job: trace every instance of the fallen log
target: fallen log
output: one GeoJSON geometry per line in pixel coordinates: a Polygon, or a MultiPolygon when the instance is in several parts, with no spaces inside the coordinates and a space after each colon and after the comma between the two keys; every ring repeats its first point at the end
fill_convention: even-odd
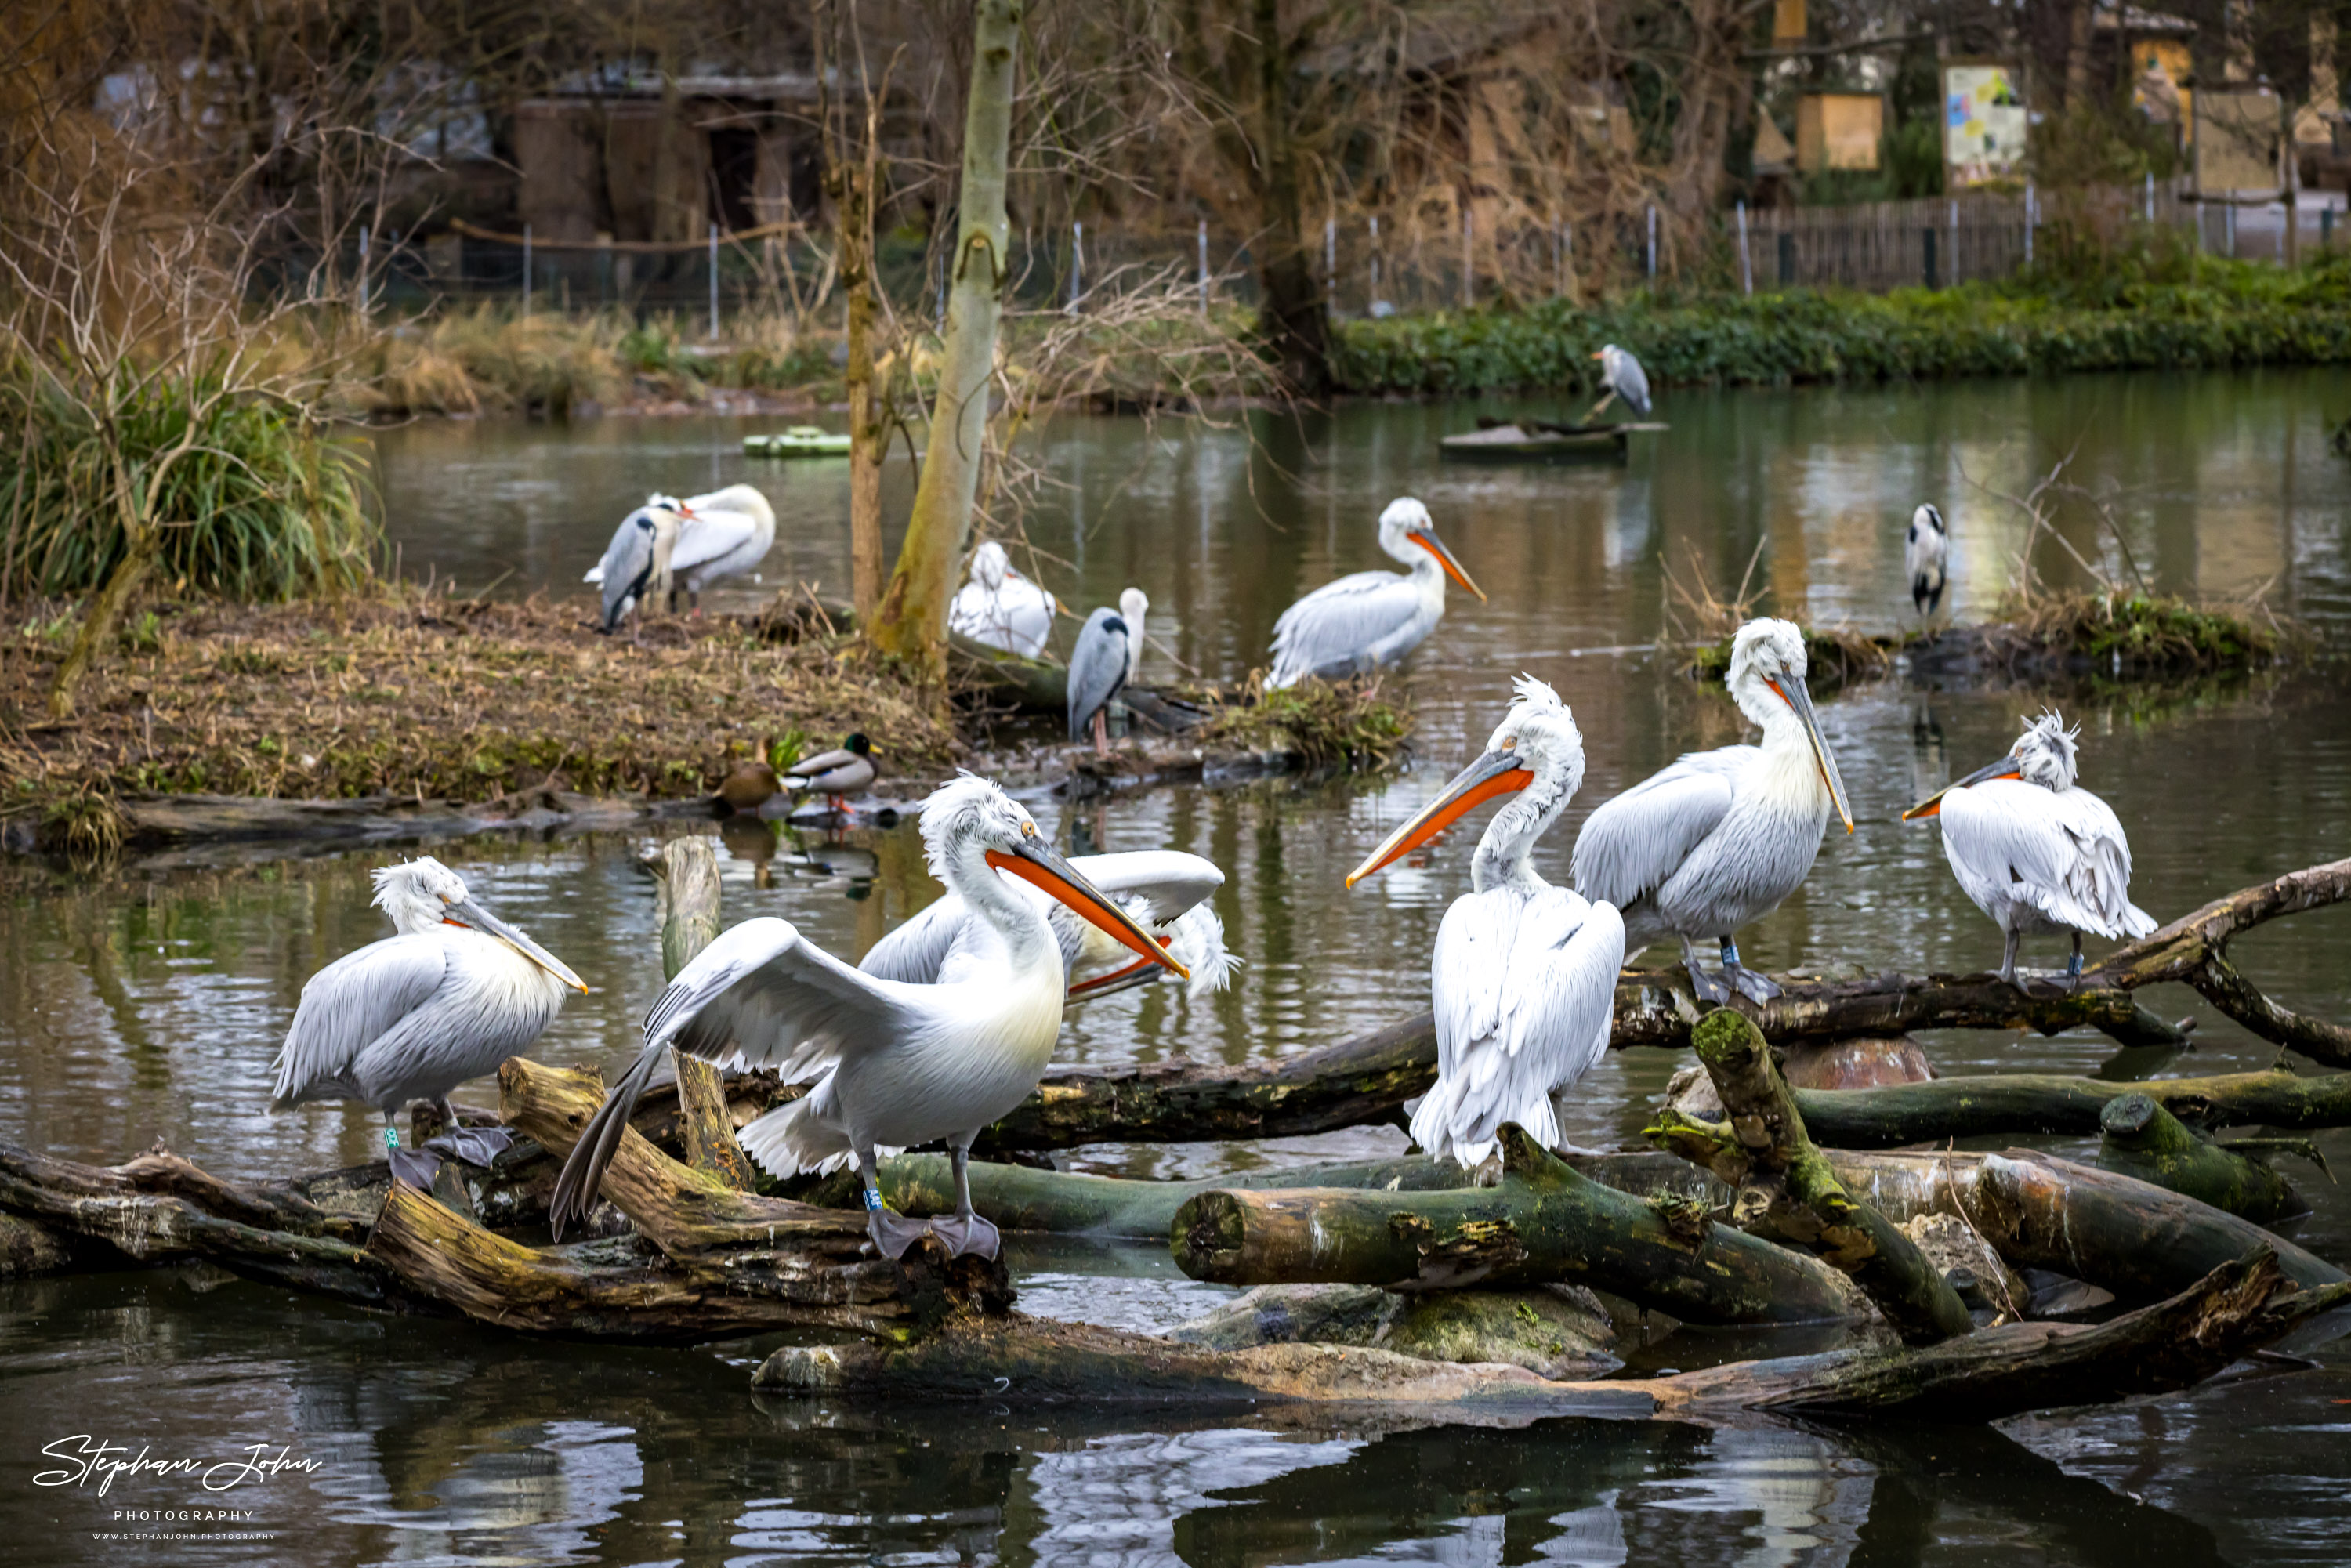
{"type": "Polygon", "coordinates": [[[1177,1265],[1192,1278],[1230,1284],[1351,1282],[1403,1290],[1519,1287],[1560,1282],[1587,1285],[1694,1323],[1790,1322],[1849,1317],[1860,1311],[1859,1296],[1844,1277],[1817,1260],[1710,1223],[1703,1212],[1628,1198],[1579,1175],[1512,1126],[1503,1130],[1505,1175],[1499,1186],[1449,1192],[1214,1189],[1190,1198],[1175,1217],[1169,1243],[1177,1265]]]}
{"type": "Polygon", "coordinates": [[[2095,1137],[2107,1103],[2130,1094],[2145,1094],[2187,1124],[2208,1130],[2238,1125],[2261,1125],[2295,1131],[2351,1124],[2351,1075],[2304,1078],[2283,1070],[2122,1083],[2048,1074],[2005,1074],[1955,1078],[1865,1090],[1796,1092],[1796,1105],[1821,1143],[1842,1148],[1873,1149],[1978,1136],[2032,1134],[2095,1137]]]}
{"type": "MultiPolygon", "coordinates": [[[[1724,1107],[1745,1166],[1736,1176],[1741,1189],[1733,1212],[1756,1214],[1758,1223],[1741,1226],[1754,1234],[1768,1226],[1773,1238],[1808,1248],[1854,1279],[1907,1344],[1924,1344],[1970,1333],[1974,1327],[1968,1310],[1951,1286],[1908,1237],[1865,1202],[1857,1202],[1845,1191],[1821,1150],[1814,1145],[1763,1037],[1752,1020],[1735,1009],[1722,1009],[1708,1016],[1693,1034],[1696,1051],[1724,1107]]],[[[1731,1173],[1718,1166],[1715,1173],[1730,1180],[1731,1173]]]]}
{"type": "Polygon", "coordinates": [[[2189,985],[2250,1032],[2329,1065],[2351,1067],[2351,1027],[2301,1016],[2273,1002],[2239,972],[2226,955],[2231,938],[2270,919],[2329,905],[2351,897],[2351,857],[2294,872],[2226,895],[2107,955],[2081,977],[2084,985],[2133,988],[2168,980],[2189,985]]]}
{"type": "Polygon", "coordinates": [[[2193,1386],[2253,1349],[2272,1343],[2313,1317],[2351,1302],[2351,1281],[2309,1289],[2293,1286],[2268,1250],[2259,1249],[2214,1269],[2179,1294],[2094,1327],[2051,1323],[2011,1323],[1897,1356],[1863,1356],[1776,1392],[1745,1401],[1749,1408],[1782,1414],[1905,1416],[1950,1422],[1987,1422],[2043,1407],[2107,1403],[2193,1386]]]}
{"type": "Polygon", "coordinates": [[[1563,1415],[1620,1418],[1725,1419],[1750,1410],[1784,1416],[1883,1414],[1979,1423],[2049,1406],[2101,1403],[2186,1388],[2351,1299],[2351,1284],[2296,1291],[2259,1250],[2216,1270],[2170,1299],[2097,1327],[2040,1323],[2005,1325],[1929,1347],[1879,1354],[1855,1350],[1756,1362],[1656,1378],[1552,1383],[1518,1366],[1458,1365],[1416,1360],[1372,1348],[1290,1343],[1223,1352],[1080,1323],[1047,1322],[1023,1316],[955,1324],[904,1350],[864,1344],[778,1349],[753,1374],[752,1387],[768,1395],[886,1400],[1117,1405],[1441,1406],[1452,1420],[1563,1415]]]}
{"type": "Polygon", "coordinates": [[[2306,1212],[2309,1207],[2281,1174],[2265,1162],[2201,1138],[2147,1094],[2131,1093],[2107,1102],[2101,1113],[2102,1137],[2098,1166],[2189,1196],[2256,1224],[2265,1225],[2281,1218],[2306,1212]]]}

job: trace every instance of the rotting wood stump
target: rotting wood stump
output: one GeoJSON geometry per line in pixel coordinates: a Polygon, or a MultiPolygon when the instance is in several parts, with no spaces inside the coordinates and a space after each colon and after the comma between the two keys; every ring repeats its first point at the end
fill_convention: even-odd
{"type": "Polygon", "coordinates": [[[1318,1188],[1285,1190],[1216,1189],[1192,1197],[1175,1215],[1170,1243],[1177,1265],[1194,1278],[1230,1284],[1357,1283],[1403,1290],[1516,1287],[1557,1282],[1588,1285],[1695,1323],[1791,1322],[1852,1317],[1862,1312],[1860,1295],[1841,1274],[1809,1256],[1710,1223],[1703,1213],[1631,1198],[1582,1176],[1512,1125],[1503,1128],[1504,1176],[1499,1187],[1416,1193],[1318,1188]]]}

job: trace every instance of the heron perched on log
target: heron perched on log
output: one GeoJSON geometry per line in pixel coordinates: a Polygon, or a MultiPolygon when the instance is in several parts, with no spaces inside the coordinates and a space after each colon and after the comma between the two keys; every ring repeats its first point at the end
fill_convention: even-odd
{"type": "Polygon", "coordinates": [[[948,617],[950,630],[981,643],[1032,659],[1043,656],[1059,604],[1053,596],[1013,568],[1003,544],[991,540],[981,543],[972,556],[968,580],[950,603],[948,617]]]}
{"type": "Polygon", "coordinates": [[[568,990],[587,988],[578,976],[532,938],[480,906],[458,874],[430,856],[372,872],[377,904],[391,917],[397,934],[334,960],[308,982],[274,1070],[273,1110],[320,1100],[358,1100],[382,1112],[389,1160],[394,1178],[429,1188],[439,1160],[436,1155],[401,1147],[393,1117],[413,1100],[437,1101],[449,1123],[448,1149],[472,1164],[486,1166],[512,1141],[503,1130],[460,1127],[447,1097],[457,1084],[488,1073],[534,1042],[559,1013],[568,990]]]}
{"type": "MultiPolygon", "coordinates": [[[[1207,901],[1225,881],[1221,869],[1200,856],[1164,850],[1071,856],[1070,863],[1152,934],[1191,973],[1187,993],[1196,998],[1221,989],[1241,960],[1226,946],[1222,922],[1207,901]]],[[[964,900],[951,893],[935,901],[882,938],[860,961],[859,969],[876,977],[912,983],[935,983],[944,968],[975,944],[995,941],[994,929],[964,900]]],[[[1061,949],[1070,1002],[1094,998],[1157,978],[1162,971],[1148,958],[1135,956],[1119,941],[1031,885],[1016,888],[1046,915],[1061,949]]]]}
{"type": "Polygon", "coordinates": [[[992,783],[967,774],[942,785],[924,804],[921,827],[932,871],[989,925],[996,937],[943,966],[936,984],[914,985],[866,976],[806,942],[789,922],[766,916],[731,927],[682,969],[645,1018],[644,1050],[587,1126],[559,1175],[549,1211],[556,1231],[588,1213],[633,1108],[669,1049],[743,1067],[778,1067],[786,1082],[816,1081],[810,1092],[744,1126],[739,1142],[759,1165],[777,1176],[855,1165],[862,1179],[870,1237],[885,1257],[897,1258],[925,1232],[935,1233],[953,1253],[997,1254],[997,1228],[972,1210],[967,1153],[978,1132],[1024,1102],[1045,1071],[1059,1029],[1066,985],[1061,946],[1044,915],[1008,879],[1029,882],[1134,953],[1183,975],[1183,967],[1139,924],[1048,845],[1029,812],[992,783]],[[884,1207],[878,1180],[879,1154],[942,1138],[950,1148],[958,1206],[954,1218],[907,1220],[884,1207]]]}
{"type": "Polygon", "coordinates": [[[1601,363],[1604,393],[1586,419],[1595,419],[1618,396],[1640,414],[1647,417],[1652,409],[1648,382],[1644,368],[1633,354],[1610,342],[1590,357],[1601,363]]]}
{"type": "Polygon", "coordinates": [[[1397,663],[1426,639],[1444,615],[1447,577],[1483,601],[1486,597],[1436,534],[1427,508],[1416,498],[1403,497],[1391,502],[1379,517],[1379,544],[1384,552],[1411,569],[1405,574],[1374,570],[1346,576],[1314,591],[1293,603],[1276,622],[1269,688],[1286,688],[1309,676],[1329,679],[1366,673],[1397,663]]]}
{"type": "Polygon", "coordinates": [[[2125,831],[2108,804],[2075,783],[2078,729],[2069,731],[2054,710],[2023,722],[2022,732],[2006,755],[1906,810],[1904,821],[1939,817],[1947,858],[1963,891],[2006,935],[2000,977],[2023,989],[2015,966],[2022,935],[2066,930],[2071,936],[2068,984],[2083,973],[2082,934],[2086,931],[2108,938],[2148,936],[2158,923],[2127,897],[2132,858],[2125,831]]]}
{"type": "Polygon", "coordinates": [[[1133,677],[1142,653],[1148,601],[1141,590],[1131,587],[1122,591],[1118,611],[1098,607],[1087,620],[1073,648],[1065,683],[1070,740],[1081,740],[1091,730],[1097,757],[1107,753],[1107,707],[1133,677]]]}
{"type": "Polygon", "coordinates": [[[1416,848],[1485,800],[1510,797],[1489,822],[1471,862],[1472,891],[1453,902],[1440,925],[1430,967],[1437,1049],[1437,1081],[1411,1114],[1410,1134],[1428,1155],[1476,1170],[1497,1154],[1501,1125],[1515,1122],[1546,1148],[1561,1143],[1557,1100],[1603,1058],[1610,1041],[1616,977],[1624,960],[1627,932],[1616,907],[1548,883],[1531,865],[1531,847],[1564,811],[1583,780],[1585,753],[1571,712],[1547,684],[1522,674],[1516,683],[1517,698],[1482,756],[1459,773],[1431,803],[1391,833],[1346,879],[1349,888],[1416,848]]]}
{"type": "Polygon", "coordinates": [[[682,501],[656,493],[621,524],[602,560],[585,575],[584,581],[603,585],[608,632],[617,622],[615,581],[628,582],[651,543],[642,517],[665,513],[676,519],[676,534],[667,559],[672,598],[678,584],[686,590],[690,605],[698,614],[700,591],[712,581],[755,573],[773,545],[777,519],[765,496],[754,486],[740,484],[682,501]]]}
{"type": "Polygon", "coordinates": [[[1740,710],[1763,731],[1762,744],[1690,753],[1594,810],[1573,846],[1573,867],[1576,886],[1587,898],[1614,904],[1623,914],[1628,944],[1635,950],[1663,935],[1678,936],[1693,988],[1703,1000],[1727,1003],[1732,987],[1759,1003],[1781,994],[1776,983],[1740,966],[1735,931],[1776,909],[1810,874],[1832,810],[1852,832],[1853,817],[1834,759],[1821,735],[1805,682],[1807,654],[1802,630],[1783,620],[1760,619],[1743,624],[1734,638],[1727,685],[1740,710]],[[1719,941],[1722,979],[1700,970],[1692,939],[1710,937],[1719,941]]]}
{"type": "Polygon", "coordinates": [[[798,795],[822,795],[829,800],[831,809],[838,813],[846,799],[872,787],[878,777],[878,766],[873,759],[877,749],[862,732],[847,735],[841,747],[807,758],[791,767],[781,781],[785,789],[798,795]]]}
{"type": "Polygon", "coordinates": [[[1938,508],[1931,504],[1920,504],[1914,512],[1906,535],[1905,568],[1915,609],[1923,620],[1930,618],[1938,609],[1946,586],[1949,540],[1945,521],[1938,508]]]}

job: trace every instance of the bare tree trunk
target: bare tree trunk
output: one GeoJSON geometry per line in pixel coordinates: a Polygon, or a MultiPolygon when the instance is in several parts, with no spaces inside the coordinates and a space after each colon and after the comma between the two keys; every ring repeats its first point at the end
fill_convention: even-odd
{"type": "MultiPolygon", "coordinates": [[[[73,714],[76,689],[100,651],[111,642],[132,595],[162,551],[162,534],[142,513],[141,504],[118,449],[112,466],[118,512],[125,540],[124,553],[88,607],[74,645],[51,683],[47,704],[50,718],[63,720],[73,714]]],[[[147,488],[152,495],[169,462],[156,465],[147,476],[147,488]]],[[[119,441],[119,432],[110,432],[110,440],[119,441]]]]}
{"type": "Polygon", "coordinates": [[[1326,303],[1305,242],[1301,205],[1303,197],[1291,100],[1291,51],[1281,28],[1278,0],[1255,0],[1255,21],[1258,75],[1258,155],[1261,172],[1262,257],[1259,268],[1263,295],[1259,326],[1274,352],[1286,387],[1300,397],[1320,397],[1329,390],[1331,377],[1326,303]]]}
{"type": "Polygon", "coordinates": [[[959,200],[959,232],[954,258],[944,358],[924,463],[905,541],[870,630],[873,646],[923,670],[943,673],[947,603],[969,539],[972,510],[985,453],[987,408],[1008,264],[1008,225],[1005,204],[1011,108],[1021,13],[1018,0],[977,0],[972,71],[959,200]]]}
{"type": "Polygon", "coordinates": [[[2066,108],[2070,110],[2080,108],[2087,102],[2095,0],[2072,0],[2064,81],[2066,108]]]}

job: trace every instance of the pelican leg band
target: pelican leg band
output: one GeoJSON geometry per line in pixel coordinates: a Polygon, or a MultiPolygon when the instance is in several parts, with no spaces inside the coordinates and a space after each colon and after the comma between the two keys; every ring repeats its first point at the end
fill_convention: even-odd
{"type": "Polygon", "coordinates": [[[384,1140],[386,1147],[391,1150],[398,1150],[400,1145],[396,1128],[387,1122],[384,1131],[384,1140]]]}
{"type": "Polygon", "coordinates": [[[1720,942],[1720,953],[1722,961],[1726,967],[1735,968],[1740,967],[1740,962],[1735,941],[1726,938],[1720,942]]]}
{"type": "Polygon", "coordinates": [[[884,1207],[883,1197],[876,1187],[863,1187],[864,1206],[869,1212],[881,1212],[884,1207]]]}

